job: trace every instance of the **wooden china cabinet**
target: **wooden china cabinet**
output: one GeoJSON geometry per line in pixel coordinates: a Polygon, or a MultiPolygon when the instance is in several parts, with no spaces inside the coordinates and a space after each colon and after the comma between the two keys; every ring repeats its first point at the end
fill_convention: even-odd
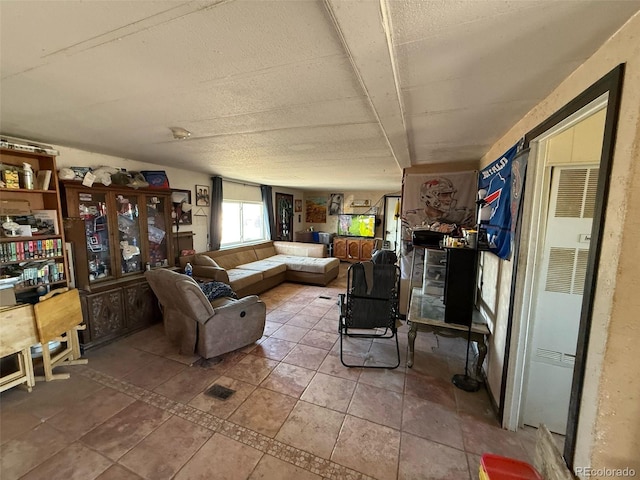
{"type": "Polygon", "coordinates": [[[135,190],[129,187],[95,185],[89,188],[76,181],[62,181],[61,185],[64,196],[63,208],[66,239],[73,244],[73,259],[76,286],[80,290],[84,318],[88,328],[82,334],[81,341],[85,348],[90,348],[143,328],[162,319],[155,296],[143,276],[146,269],[174,267],[174,261],[171,226],[171,190],[141,189],[135,190]]]}

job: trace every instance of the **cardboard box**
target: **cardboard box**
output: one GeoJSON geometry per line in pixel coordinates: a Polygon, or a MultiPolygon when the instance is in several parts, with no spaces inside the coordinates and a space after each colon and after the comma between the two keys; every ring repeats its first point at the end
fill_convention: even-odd
{"type": "Polygon", "coordinates": [[[8,215],[12,216],[21,215],[28,215],[31,213],[30,204],[28,200],[0,200],[0,215],[8,215]]]}

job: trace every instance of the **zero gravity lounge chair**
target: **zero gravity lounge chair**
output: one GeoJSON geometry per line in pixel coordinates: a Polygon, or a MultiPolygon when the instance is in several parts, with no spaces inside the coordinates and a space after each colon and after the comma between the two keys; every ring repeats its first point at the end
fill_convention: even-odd
{"type": "Polygon", "coordinates": [[[395,339],[397,362],[393,365],[365,365],[366,368],[397,368],[400,363],[400,357],[397,333],[397,322],[399,318],[399,304],[400,270],[396,265],[388,264],[375,264],[371,262],[360,262],[350,266],[347,273],[347,293],[340,295],[340,314],[339,325],[341,362],[348,367],[362,367],[362,365],[351,365],[344,362],[343,355],[343,337],[378,338],[395,339]],[[371,333],[362,333],[361,330],[371,330],[371,333]]]}

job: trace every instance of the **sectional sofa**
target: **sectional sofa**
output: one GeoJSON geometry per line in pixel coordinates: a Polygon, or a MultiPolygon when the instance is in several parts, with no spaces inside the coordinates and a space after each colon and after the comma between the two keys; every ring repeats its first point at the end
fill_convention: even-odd
{"type": "Polygon", "coordinates": [[[194,277],[205,280],[209,279],[229,284],[239,297],[260,293],[285,281],[304,283],[325,286],[338,275],[340,260],[326,257],[326,245],[322,244],[278,241],[266,241],[258,244],[202,253],[180,257],[180,265],[183,269],[187,262],[191,263],[194,277]]]}

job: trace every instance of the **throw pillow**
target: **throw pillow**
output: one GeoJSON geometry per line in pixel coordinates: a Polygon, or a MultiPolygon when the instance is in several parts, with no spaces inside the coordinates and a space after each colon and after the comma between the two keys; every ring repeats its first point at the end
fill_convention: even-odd
{"type": "Polygon", "coordinates": [[[232,290],[230,286],[226,284],[221,282],[212,281],[210,282],[198,282],[198,284],[205,295],[209,301],[211,301],[217,298],[226,297],[237,299],[236,293],[232,290]]]}
{"type": "Polygon", "coordinates": [[[218,267],[219,265],[210,257],[206,255],[202,254],[197,254],[194,258],[194,265],[209,266],[218,267]]]}

